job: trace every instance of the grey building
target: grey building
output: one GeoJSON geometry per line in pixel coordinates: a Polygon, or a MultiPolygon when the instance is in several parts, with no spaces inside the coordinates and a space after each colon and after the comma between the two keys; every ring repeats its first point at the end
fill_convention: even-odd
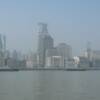
{"type": "Polygon", "coordinates": [[[21,53],[20,53],[15,50],[11,53],[11,57],[8,57],[7,62],[8,67],[13,68],[11,69],[16,68],[20,69],[23,68],[21,69],[26,68],[26,59],[23,59],[25,58],[21,56],[21,53]]]}
{"type": "Polygon", "coordinates": [[[90,63],[88,58],[83,56],[80,56],[79,59],[78,68],[89,68],[90,67],[90,63]]]}
{"type": "Polygon", "coordinates": [[[46,57],[55,56],[59,56],[59,53],[56,47],[49,49],[46,51],[46,57]]]}
{"type": "Polygon", "coordinates": [[[94,50],[92,53],[92,57],[93,67],[99,67],[100,69],[100,50],[94,50]]]}
{"type": "Polygon", "coordinates": [[[57,47],[60,57],[61,55],[64,59],[68,59],[66,60],[72,59],[72,50],[71,46],[65,43],[60,43],[57,47]]]}
{"type": "Polygon", "coordinates": [[[62,68],[63,65],[64,67],[63,57],[61,56],[60,55],[57,48],[55,47],[56,48],[48,49],[46,52],[46,68],[62,68]]]}
{"type": "Polygon", "coordinates": [[[53,48],[54,43],[53,39],[48,32],[47,25],[48,24],[40,23],[39,24],[40,28],[39,33],[38,48],[38,52],[39,60],[39,67],[44,67],[46,62],[45,63],[46,59],[46,50],[52,48],[53,48]]]}
{"type": "Polygon", "coordinates": [[[0,67],[3,67],[4,66],[5,54],[6,42],[5,44],[6,39],[3,37],[6,37],[1,34],[0,35],[0,67]]]}
{"type": "Polygon", "coordinates": [[[17,60],[18,60],[18,53],[15,49],[12,53],[12,59],[17,60]]]}
{"type": "Polygon", "coordinates": [[[95,50],[93,51],[92,52],[92,58],[93,60],[98,59],[100,60],[100,50],[95,50]]]}

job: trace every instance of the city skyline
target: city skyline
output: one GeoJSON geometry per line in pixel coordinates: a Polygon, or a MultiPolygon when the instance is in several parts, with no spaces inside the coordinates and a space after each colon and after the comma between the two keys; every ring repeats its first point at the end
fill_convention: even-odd
{"type": "Polygon", "coordinates": [[[59,43],[59,42],[63,42],[67,43],[72,46],[74,55],[79,55],[82,51],[86,50],[86,45],[88,40],[89,41],[92,43],[92,47],[94,50],[94,48],[99,50],[100,49],[99,46],[98,47],[100,41],[99,38],[100,28],[99,30],[100,22],[99,24],[100,20],[99,18],[100,16],[99,12],[100,8],[99,6],[100,2],[99,0],[92,1],[94,0],[85,0],[81,2],[80,0],[75,0],[77,1],[71,0],[73,1],[57,0],[50,0],[49,2],[44,0],[45,1],[35,0],[24,0],[26,1],[20,0],[15,1],[11,0],[8,1],[6,0],[4,1],[0,1],[0,15],[1,13],[0,22],[0,33],[1,33],[7,36],[7,48],[11,50],[13,49],[17,49],[19,51],[26,52],[24,53],[31,51],[36,51],[37,49],[38,30],[37,23],[42,21],[48,23],[49,27],[48,25],[49,32],[51,35],[55,40],[55,45],[59,43]]]}

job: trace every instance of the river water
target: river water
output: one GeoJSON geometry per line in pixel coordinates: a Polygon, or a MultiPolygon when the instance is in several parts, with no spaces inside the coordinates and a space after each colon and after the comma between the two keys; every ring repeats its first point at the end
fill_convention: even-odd
{"type": "Polygon", "coordinates": [[[100,71],[63,71],[21,71],[17,72],[0,72],[0,100],[100,100],[100,71]]]}

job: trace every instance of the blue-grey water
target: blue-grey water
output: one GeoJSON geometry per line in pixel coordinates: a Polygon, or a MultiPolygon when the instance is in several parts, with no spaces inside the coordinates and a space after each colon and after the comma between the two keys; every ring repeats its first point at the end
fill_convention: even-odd
{"type": "Polygon", "coordinates": [[[100,100],[100,71],[75,71],[77,72],[73,71],[71,72],[69,71],[21,71],[17,72],[0,72],[0,100],[100,100]]]}

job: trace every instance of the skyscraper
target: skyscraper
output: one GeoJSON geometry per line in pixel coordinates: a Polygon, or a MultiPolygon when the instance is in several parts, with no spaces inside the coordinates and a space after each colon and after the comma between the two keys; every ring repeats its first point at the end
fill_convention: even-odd
{"type": "Polygon", "coordinates": [[[6,36],[4,34],[3,39],[3,47],[5,53],[6,51],[6,36]]]}
{"type": "Polygon", "coordinates": [[[4,50],[3,49],[2,37],[1,33],[0,35],[0,51],[4,50]]]}
{"type": "Polygon", "coordinates": [[[89,61],[92,61],[92,56],[91,43],[89,41],[87,44],[87,56],[89,61]]]}
{"type": "Polygon", "coordinates": [[[6,40],[5,35],[4,37],[1,33],[0,36],[0,67],[3,66],[4,66],[5,56],[5,52],[6,44],[6,40]]]}
{"type": "Polygon", "coordinates": [[[46,56],[46,51],[51,48],[53,48],[54,44],[53,38],[52,38],[48,32],[47,25],[48,24],[43,23],[39,23],[40,28],[39,31],[39,36],[38,45],[38,49],[39,63],[39,67],[45,67],[45,63],[46,59],[45,60],[46,56]]]}

